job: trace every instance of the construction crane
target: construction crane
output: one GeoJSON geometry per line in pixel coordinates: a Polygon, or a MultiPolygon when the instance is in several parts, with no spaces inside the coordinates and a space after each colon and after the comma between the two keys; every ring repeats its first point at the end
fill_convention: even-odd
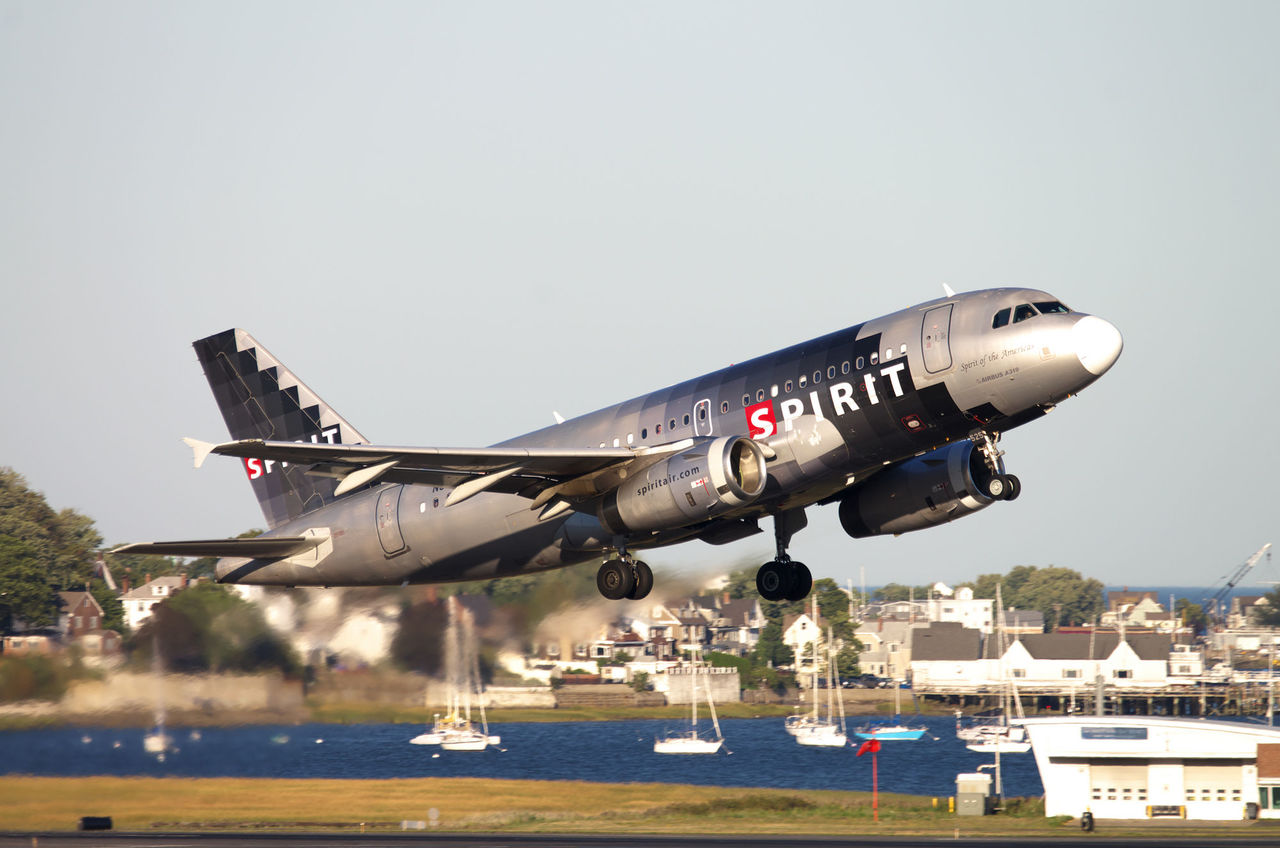
{"type": "Polygon", "coordinates": [[[1221,604],[1225,601],[1229,601],[1231,591],[1257,563],[1265,556],[1270,560],[1271,543],[1266,543],[1232,574],[1224,586],[1215,593],[1206,603],[1206,612],[1210,611],[1214,622],[1220,625],[1224,623],[1225,615],[1221,608],[1221,604]]]}

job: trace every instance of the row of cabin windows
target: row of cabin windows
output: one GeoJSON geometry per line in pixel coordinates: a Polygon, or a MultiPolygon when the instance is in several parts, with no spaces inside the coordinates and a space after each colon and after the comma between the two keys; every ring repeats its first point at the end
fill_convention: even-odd
{"type": "MultiPolygon", "coordinates": [[[[849,361],[842,362],[839,369],[840,375],[848,375],[853,369],[862,370],[867,364],[867,357],[859,356],[854,364],[849,361]]],[[[809,375],[801,375],[797,381],[787,380],[782,387],[782,393],[789,394],[795,391],[796,382],[801,390],[809,385],[809,375]]],[[[837,376],[837,369],[835,365],[829,365],[826,370],[826,378],[830,380],[837,376]]],[[[755,403],[763,402],[766,397],[766,390],[760,387],[755,394],[755,403]]],[[[824,377],[821,369],[813,371],[812,380],[814,384],[820,383],[824,377]]],[[[697,412],[700,421],[705,421],[707,416],[707,408],[699,405],[697,412]]],[[[881,361],[878,351],[871,353],[869,359],[871,365],[877,365],[881,361]]],[[[753,403],[751,394],[744,394],[742,400],[743,409],[749,406],[753,403]]],[[[775,384],[770,387],[768,396],[775,399],[779,394],[779,386],[775,384]]],[[[727,414],[731,407],[729,401],[722,401],[720,408],[721,414],[727,414]]],[[[668,431],[674,431],[677,426],[677,419],[673,417],[666,424],[668,431]]],[[[884,362],[893,358],[893,348],[887,348],[884,353],[884,362]]],[[[683,415],[682,426],[686,427],[690,425],[691,417],[688,413],[683,415]]],[[[640,435],[641,440],[648,440],[649,428],[642,428],[640,435]]],[[[660,436],[663,432],[663,424],[657,424],[654,429],[655,436],[660,436]]],[[[902,344],[899,349],[899,356],[907,355],[907,344],[902,344]]],[[[634,444],[634,434],[627,434],[626,445],[634,444]]],[[[621,438],[614,438],[613,447],[621,447],[621,438]]],[[[606,448],[606,442],[600,442],[599,447],[606,448]]]]}
{"type": "Polygon", "coordinates": [[[1016,324],[1041,314],[1070,313],[1070,309],[1057,300],[1048,302],[1026,303],[1013,307],[1007,307],[994,314],[992,325],[993,329],[1001,328],[1012,323],[1016,324]]]}

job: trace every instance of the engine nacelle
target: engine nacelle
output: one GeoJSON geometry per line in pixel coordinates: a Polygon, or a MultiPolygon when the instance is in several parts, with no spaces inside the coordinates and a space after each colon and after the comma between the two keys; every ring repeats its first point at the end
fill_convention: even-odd
{"type": "Polygon", "coordinates": [[[993,476],[982,455],[972,442],[967,440],[934,451],[878,473],[841,500],[839,511],[840,522],[848,534],[856,538],[903,533],[935,526],[973,513],[991,504],[995,499],[989,494],[993,476]]]}
{"type": "Polygon", "coordinates": [[[598,517],[608,531],[617,535],[645,531],[669,529],[701,522],[750,503],[764,491],[767,478],[765,455],[759,445],[744,436],[729,436],[710,440],[674,457],[658,462],[607,495],[599,508],[598,517]]]}

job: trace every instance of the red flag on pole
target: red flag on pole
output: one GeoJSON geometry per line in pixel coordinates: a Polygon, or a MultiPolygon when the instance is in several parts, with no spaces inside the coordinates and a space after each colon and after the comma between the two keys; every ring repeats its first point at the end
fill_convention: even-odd
{"type": "Polygon", "coordinates": [[[881,744],[878,739],[873,738],[863,742],[857,751],[856,756],[861,756],[866,752],[876,753],[880,750],[881,744]]]}

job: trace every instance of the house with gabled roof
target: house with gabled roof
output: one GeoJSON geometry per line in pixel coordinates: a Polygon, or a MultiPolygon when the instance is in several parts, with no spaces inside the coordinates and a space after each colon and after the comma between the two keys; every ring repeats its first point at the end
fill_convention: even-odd
{"type": "Polygon", "coordinates": [[[131,630],[136,630],[150,618],[153,607],[185,588],[188,582],[185,576],[163,576],[148,581],[136,588],[122,595],[121,600],[124,610],[125,622],[131,630]]]}
{"type": "Polygon", "coordinates": [[[87,591],[58,592],[60,609],[57,628],[65,644],[77,644],[85,656],[100,657],[118,654],[121,647],[121,635],[104,627],[104,611],[95,597],[87,591]]]}

